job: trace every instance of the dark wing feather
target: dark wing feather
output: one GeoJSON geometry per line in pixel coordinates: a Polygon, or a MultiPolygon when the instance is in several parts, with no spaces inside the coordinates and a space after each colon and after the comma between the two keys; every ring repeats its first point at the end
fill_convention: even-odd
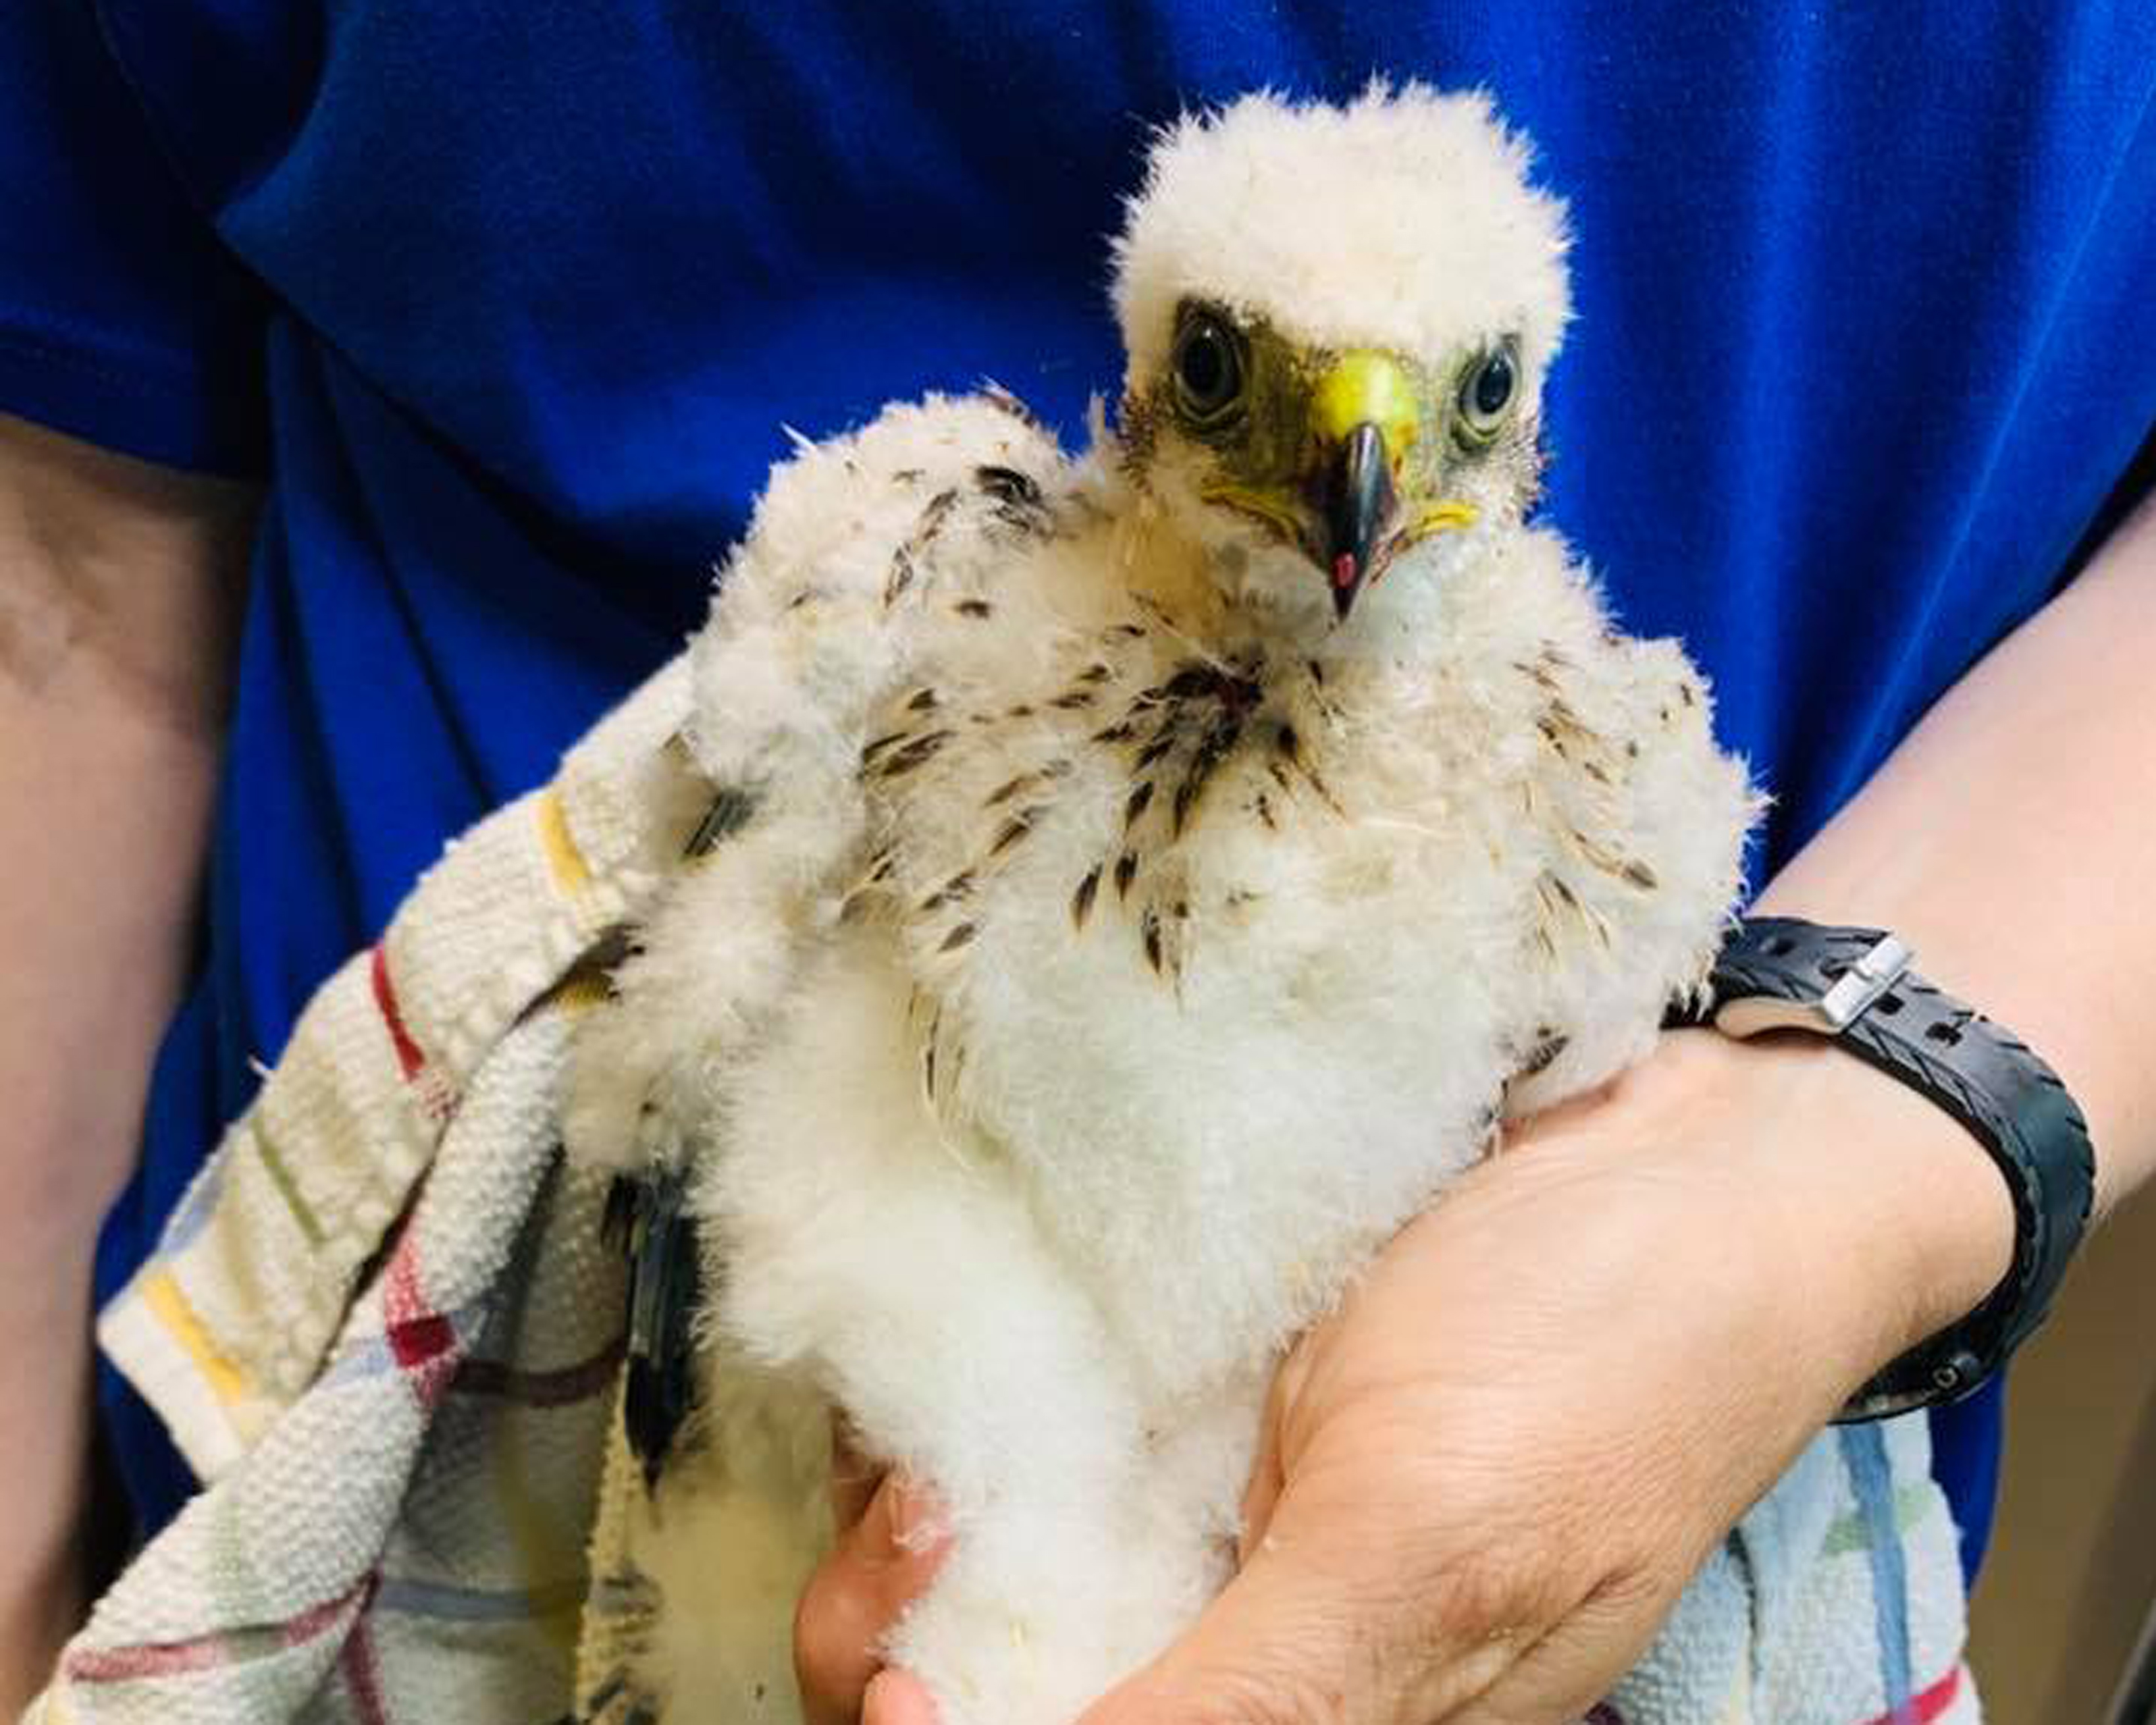
{"type": "Polygon", "coordinates": [[[686,1175],[677,1168],[618,1178],[608,1196],[607,1235],[624,1250],[629,1261],[629,1318],[624,1406],[624,1434],[644,1473],[648,1488],[654,1486],[696,1399],[692,1325],[701,1296],[701,1256],[695,1224],[683,1209],[686,1175]]]}

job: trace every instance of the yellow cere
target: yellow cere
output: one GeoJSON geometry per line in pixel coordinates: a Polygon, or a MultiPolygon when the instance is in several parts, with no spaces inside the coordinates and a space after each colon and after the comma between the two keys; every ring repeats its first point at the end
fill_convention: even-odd
{"type": "Polygon", "coordinates": [[[1418,511],[1415,526],[1419,535],[1453,529],[1463,529],[1472,526],[1478,517],[1478,511],[1474,505],[1462,501],[1449,501],[1433,503],[1418,511]]]}
{"type": "Polygon", "coordinates": [[[1368,422],[1378,426],[1390,458],[1397,463],[1414,443],[1419,430],[1420,417],[1413,382],[1405,367],[1392,356],[1378,350],[1361,349],[1342,353],[1319,382],[1313,400],[1314,429],[1322,438],[1337,444],[1358,426],[1368,422]]]}

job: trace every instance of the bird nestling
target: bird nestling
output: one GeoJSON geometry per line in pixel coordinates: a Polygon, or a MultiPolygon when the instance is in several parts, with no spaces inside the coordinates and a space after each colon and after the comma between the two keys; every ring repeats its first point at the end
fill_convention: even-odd
{"type": "Polygon", "coordinates": [[[579,1043],[565,1124],[572,1153],[640,1170],[664,1214],[644,1219],[641,1288],[702,1286],[693,1317],[642,1298],[629,1414],[654,1483],[636,1555],[657,1604],[639,1675],[671,1725],[798,1717],[788,1640],[795,1596],[826,1541],[833,1413],[871,1456],[930,1485],[948,1510],[954,1549],[887,1649],[934,1691],[947,1725],[1057,1725],[1173,1637],[1225,1581],[1269,1370],[1395,1230],[1486,1152],[1502,1118],[1597,1085],[1649,1049],[1668,1002],[1699,984],[1735,897],[1754,797],[1742,765],[1715,746],[1705,685],[1676,644],[1621,637],[1563,542],[1526,519],[1537,488],[1539,400],[1568,318],[1564,217],[1486,100],[1409,85],[1332,108],[1256,95],[1162,133],[1116,250],[1116,305],[1129,357],[1118,424],[1077,459],[1002,391],[898,407],[778,470],[696,645],[692,752],[715,808],[579,1043]],[[694,1240],[701,1276],[652,1263],[653,1243],[694,1240]],[[692,1397],[666,1379],[673,1353],[694,1370],[692,1397]]]}

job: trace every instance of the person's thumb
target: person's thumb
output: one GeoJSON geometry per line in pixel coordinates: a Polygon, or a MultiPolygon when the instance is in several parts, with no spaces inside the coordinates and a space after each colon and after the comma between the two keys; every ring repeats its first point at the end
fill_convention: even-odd
{"type": "Polygon", "coordinates": [[[1353,1522],[1301,1505],[1292,1487],[1281,1499],[1247,1564],[1188,1632],[1153,1661],[1106,1695],[1083,1715],[1079,1725],[1431,1725],[1488,1687],[1518,1654],[1506,1637],[1478,1645],[1473,1635],[1449,1632],[1455,1615],[1431,1599],[1399,1558],[1397,1544],[1373,1528],[1367,1539],[1348,1532],[1353,1522]]]}
{"type": "MultiPolygon", "coordinates": [[[[794,1662],[804,1718],[811,1725],[851,1725],[862,1719],[873,1681],[884,1671],[880,1648],[885,1635],[929,1584],[947,1551],[949,1541],[933,1498],[892,1474],[883,1478],[860,1516],[813,1574],[798,1602],[794,1625],[794,1662]]],[[[924,1717],[906,1692],[910,1680],[885,1686],[882,1706],[874,1710],[880,1725],[912,1725],[924,1717]]]]}

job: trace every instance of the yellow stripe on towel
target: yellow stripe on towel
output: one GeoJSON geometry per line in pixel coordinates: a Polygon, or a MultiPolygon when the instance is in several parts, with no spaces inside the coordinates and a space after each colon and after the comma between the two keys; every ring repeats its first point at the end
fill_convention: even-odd
{"type": "Polygon", "coordinates": [[[557,789],[551,786],[537,793],[534,814],[542,844],[557,889],[571,896],[583,891],[591,881],[590,868],[575,844],[557,789]]]}
{"type": "Polygon", "coordinates": [[[1749,1656],[1738,1658],[1731,1688],[1717,1720],[1717,1725],[1753,1725],[1753,1691],[1751,1663],[1749,1656]]]}
{"type": "Polygon", "coordinates": [[[144,1304],[181,1345],[218,1399],[228,1405],[234,1404],[250,1394],[249,1386],[236,1366],[219,1351],[168,1270],[162,1268],[150,1275],[141,1286],[144,1304]]]}

